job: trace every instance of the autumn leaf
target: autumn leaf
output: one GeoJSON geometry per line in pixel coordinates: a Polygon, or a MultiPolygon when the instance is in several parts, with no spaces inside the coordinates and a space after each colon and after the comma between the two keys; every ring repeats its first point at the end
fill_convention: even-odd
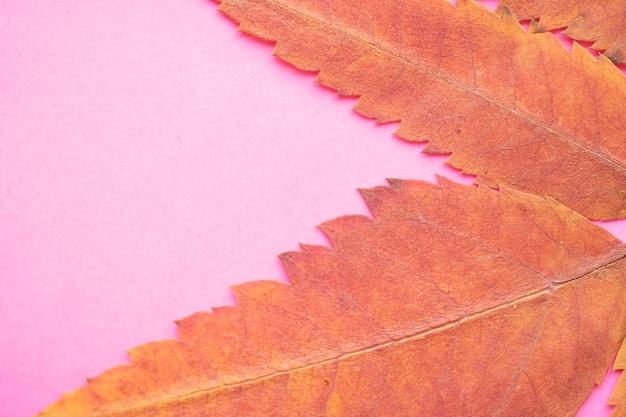
{"type": "MultiPolygon", "coordinates": [[[[608,403],[612,405],[616,405],[617,407],[611,417],[622,417],[626,416],[626,375],[624,372],[618,381],[618,383],[610,398],[608,403]]],[[[615,360],[614,369],[617,370],[626,370],[626,339],[625,339],[615,360]]]]}
{"type": "Polygon", "coordinates": [[[281,255],[292,285],[268,281],[251,282],[233,288],[240,307],[217,308],[211,313],[197,313],[177,323],[181,339],[152,343],[130,350],[132,364],[113,368],[51,406],[42,416],[367,416],[573,416],[594,385],[601,380],[626,334],[626,246],[581,216],[554,201],[503,188],[501,194],[487,188],[462,186],[441,178],[440,186],[418,181],[390,181],[391,187],[378,187],[361,192],[375,217],[345,216],[321,225],[333,247],[303,246],[301,251],[281,255]]]}
{"type": "Polygon", "coordinates": [[[521,20],[541,20],[532,26],[532,32],[544,32],[560,28],[567,28],[561,33],[573,39],[595,43],[591,47],[596,50],[603,51],[608,58],[617,63],[626,63],[626,3],[622,0],[606,0],[594,2],[590,1],[554,0],[502,0],[499,5],[497,11],[501,13],[511,12],[521,20]]]}
{"type": "Polygon", "coordinates": [[[626,124],[626,84],[623,74],[604,56],[597,61],[582,47],[575,45],[570,54],[551,33],[535,35],[525,32],[511,16],[501,17],[471,1],[459,1],[456,7],[445,0],[423,1],[410,0],[390,1],[347,0],[339,2],[323,2],[296,0],[222,0],[219,10],[241,23],[240,30],[277,43],[273,53],[299,68],[318,72],[318,81],[337,90],[339,94],[361,96],[354,110],[380,122],[401,121],[396,135],[411,141],[429,141],[426,152],[451,153],[450,164],[478,177],[478,181],[493,187],[502,185],[554,198],[591,219],[626,218],[626,152],[623,129],[626,124]]]}

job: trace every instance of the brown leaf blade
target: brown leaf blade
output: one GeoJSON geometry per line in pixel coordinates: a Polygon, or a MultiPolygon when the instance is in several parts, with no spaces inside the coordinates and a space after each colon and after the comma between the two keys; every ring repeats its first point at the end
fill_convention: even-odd
{"type": "Polygon", "coordinates": [[[303,246],[301,251],[281,255],[292,285],[263,281],[234,287],[239,306],[215,309],[213,313],[199,313],[178,322],[180,340],[151,343],[131,350],[132,364],[111,369],[47,409],[41,417],[106,416],[413,416],[418,415],[471,416],[573,416],[596,382],[600,381],[626,333],[626,248],[611,235],[556,202],[505,189],[501,194],[487,189],[461,186],[442,179],[439,186],[417,181],[391,181],[392,188],[379,187],[362,192],[375,217],[353,216],[338,218],[321,226],[333,247],[303,246]]]}
{"type": "Polygon", "coordinates": [[[626,64],[626,3],[621,0],[586,1],[574,0],[502,0],[498,6],[497,12],[503,13],[507,10],[513,13],[518,19],[523,20],[535,19],[540,21],[531,28],[535,32],[544,32],[560,28],[566,28],[562,33],[570,38],[581,41],[594,42],[592,48],[599,51],[605,51],[605,55],[614,62],[626,64]]]}
{"type": "Polygon", "coordinates": [[[571,54],[550,34],[534,35],[527,33],[510,17],[501,18],[471,1],[460,1],[456,7],[444,0],[427,1],[407,0],[394,1],[348,0],[337,2],[322,2],[295,0],[222,0],[220,10],[241,24],[240,30],[277,43],[274,54],[300,68],[319,72],[317,80],[344,95],[361,96],[354,110],[382,122],[401,120],[397,135],[410,141],[429,141],[426,152],[451,153],[450,164],[478,177],[478,181],[493,186],[500,185],[554,198],[591,219],[626,218],[626,150],[622,128],[626,125],[626,79],[605,57],[597,61],[577,44],[571,54]]]}

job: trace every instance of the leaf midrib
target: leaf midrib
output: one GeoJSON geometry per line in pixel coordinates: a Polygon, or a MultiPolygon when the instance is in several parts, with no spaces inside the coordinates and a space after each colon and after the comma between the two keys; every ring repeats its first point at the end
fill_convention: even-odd
{"type": "Polygon", "coordinates": [[[553,284],[544,288],[514,299],[460,318],[431,329],[410,334],[401,338],[382,343],[372,346],[340,354],[334,357],[280,371],[273,372],[253,378],[230,383],[226,383],[216,387],[198,390],[178,396],[171,396],[139,406],[123,408],[118,407],[113,411],[97,414],[97,417],[111,417],[124,416],[128,413],[146,410],[153,408],[161,408],[170,404],[205,396],[235,387],[240,387],[271,379],[278,376],[287,375],[293,372],[300,371],[337,362],[367,353],[393,346],[411,342],[432,335],[444,332],[461,324],[510,307],[517,304],[528,302],[540,297],[548,295],[555,290],[574,283],[593,273],[598,272],[626,259],[626,254],[624,250],[610,257],[605,263],[583,273],[557,284],[553,284]]]}
{"type": "MultiPolygon", "coordinates": [[[[455,87],[474,95],[512,114],[516,117],[527,122],[532,125],[543,129],[552,134],[564,142],[574,146],[593,156],[606,165],[610,166],[626,175],[626,163],[614,157],[610,154],[596,151],[580,143],[575,136],[571,136],[566,132],[555,128],[538,120],[531,115],[523,113],[504,104],[499,101],[488,96],[474,88],[459,81],[433,68],[407,60],[391,52],[390,48],[383,48],[366,40],[358,35],[359,31],[354,31],[348,32],[333,24],[318,18],[313,14],[308,14],[284,5],[273,0],[263,0],[296,15],[306,18],[322,26],[326,26],[336,32],[343,33],[347,36],[368,47],[379,51],[394,60],[401,62],[407,66],[413,67],[424,73],[440,79],[451,84],[455,87]]],[[[381,40],[380,44],[387,44],[390,42],[381,40]]]]}

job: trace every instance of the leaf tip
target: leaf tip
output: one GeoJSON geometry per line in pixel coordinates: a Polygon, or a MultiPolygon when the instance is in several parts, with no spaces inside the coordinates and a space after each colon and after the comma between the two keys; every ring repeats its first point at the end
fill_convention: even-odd
{"type": "Polygon", "coordinates": [[[299,244],[300,250],[303,254],[320,254],[328,251],[331,249],[325,246],[312,244],[305,244],[301,243],[299,244]]]}
{"type": "Polygon", "coordinates": [[[520,24],[519,20],[508,6],[501,3],[495,11],[500,15],[502,21],[506,24],[513,27],[518,28],[525,32],[524,27],[520,24]]]}
{"type": "Polygon", "coordinates": [[[529,25],[528,32],[535,34],[538,33],[544,33],[548,31],[548,29],[544,26],[540,22],[533,18],[531,18],[529,22],[529,25]]]}
{"type": "Polygon", "coordinates": [[[401,189],[405,184],[406,181],[401,179],[393,178],[387,178],[386,180],[389,184],[392,189],[396,191],[401,189]]]}
{"type": "Polygon", "coordinates": [[[497,10],[504,20],[504,18],[511,18],[517,20],[510,9],[506,4],[500,3],[497,9],[497,10]]]}
{"type": "Polygon", "coordinates": [[[442,187],[447,186],[454,183],[450,179],[440,174],[435,174],[436,180],[437,180],[437,184],[442,187]]]}
{"type": "MultiPolygon", "coordinates": [[[[298,252],[294,251],[287,251],[289,252],[284,252],[278,255],[278,257],[280,261],[287,271],[289,276],[290,275],[289,271],[291,267],[297,260],[300,255],[298,252]]],[[[302,248],[302,245],[299,246],[302,248]]]]}
{"type": "Polygon", "coordinates": [[[300,244],[301,252],[292,251],[281,253],[278,257],[290,282],[295,284],[300,281],[302,277],[306,275],[306,258],[308,250],[307,245],[300,244]]]}
{"type": "MultiPolygon", "coordinates": [[[[359,188],[358,190],[364,200],[372,212],[374,213],[375,209],[382,204],[386,194],[392,189],[385,186],[375,186],[377,187],[365,188],[359,188]]],[[[401,184],[397,181],[395,182],[397,187],[401,184]]]]}
{"type": "Polygon", "coordinates": [[[186,317],[180,319],[174,320],[178,334],[179,340],[183,341],[188,340],[193,338],[193,334],[199,331],[199,329],[205,327],[212,314],[206,311],[200,311],[192,314],[186,317]]]}

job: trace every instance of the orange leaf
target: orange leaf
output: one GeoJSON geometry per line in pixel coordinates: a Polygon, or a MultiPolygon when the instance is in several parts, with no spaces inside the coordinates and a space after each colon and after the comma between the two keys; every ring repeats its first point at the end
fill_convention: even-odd
{"type": "Polygon", "coordinates": [[[337,90],[340,94],[361,96],[354,110],[383,122],[402,120],[396,134],[410,141],[430,141],[425,151],[435,153],[452,153],[448,163],[478,177],[478,181],[493,187],[502,185],[553,198],[592,219],[626,218],[626,152],[623,129],[626,124],[626,80],[617,68],[603,56],[598,62],[582,47],[575,45],[571,55],[552,34],[528,34],[509,15],[502,18],[471,1],[460,1],[456,7],[445,0],[418,1],[414,0],[321,2],[309,0],[222,0],[220,10],[241,23],[240,30],[277,42],[274,54],[300,68],[319,72],[318,81],[337,90]]]}
{"type": "MultiPolygon", "coordinates": [[[[626,374],[622,373],[608,403],[617,406],[615,410],[612,414],[612,417],[626,417],[626,374]]],[[[614,368],[616,370],[622,370],[626,369],[626,339],[625,339],[616,358],[614,368]]]]}
{"type": "Polygon", "coordinates": [[[507,9],[515,15],[519,20],[540,19],[540,21],[531,28],[535,32],[544,32],[559,28],[567,28],[562,33],[570,38],[583,41],[594,42],[592,49],[603,51],[608,58],[617,63],[626,63],[626,3],[622,0],[585,1],[559,0],[502,0],[497,8],[500,13],[504,13],[507,9]]]}
{"type": "Polygon", "coordinates": [[[355,216],[340,217],[321,226],[333,247],[303,246],[301,252],[281,255],[292,285],[266,281],[245,284],[233,288],[240,306],[215,309],[213,313],[198,313],[177,323],[181,339],[148,344],[129,351],[133,364],[111,369],[50,407],[42,416],[247,416],[572,416],[596,383],[600,381],[626,334],[626,247],[606,232],[557,202],[506,189],[499,193],[484,187],[466,187],[442,179],[439,186],[417,181],[390,181],[392,187],[379,187],[362,192],[375,217],[355,216]]]}

